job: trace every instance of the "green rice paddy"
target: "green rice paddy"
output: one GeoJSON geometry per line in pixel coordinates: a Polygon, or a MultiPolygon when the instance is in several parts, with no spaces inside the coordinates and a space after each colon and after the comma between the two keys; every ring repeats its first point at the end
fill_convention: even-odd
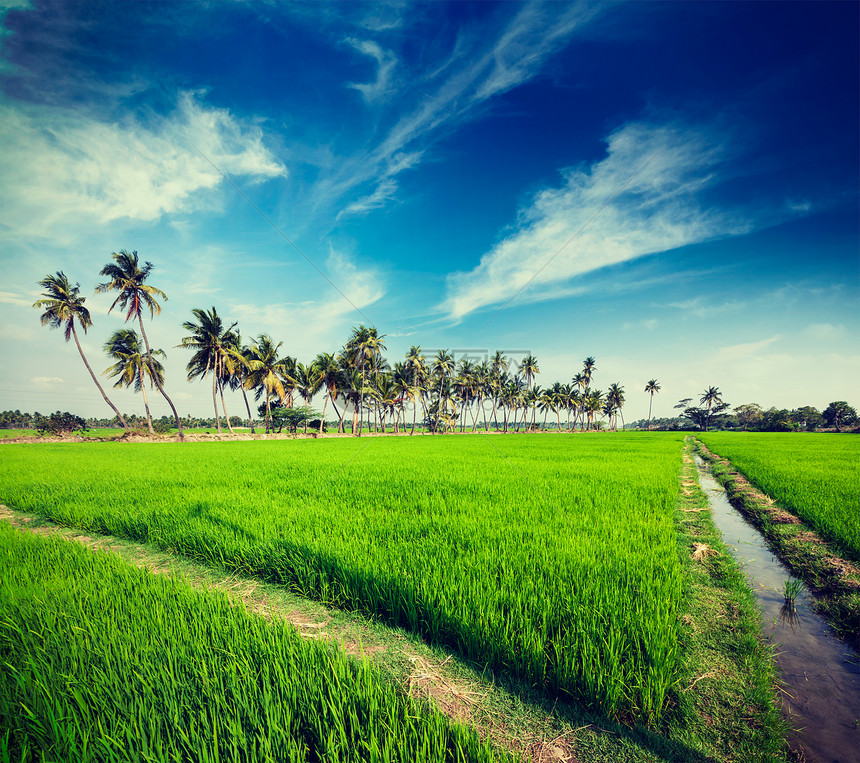
{"type": "Polygon", "coordinates": [[[828,539],[850,560],[860,563],[860,440],[857,436],[817,433],[727,433],[717,432],[697,435],[712,451],[729,460],[752,482],[785,508],[794,513],[828,539]]]}
{"type": "Polygon", "coordinates": [[[136,761],[154,763],[181,761],[357,761],[490,761],[499,759],[467,729],[450,725],[446,718],[411,701],[363,661],[352,660],[321,642],[304,640],[293,627],[277,620],[269,622],[231,604],[225,595],[191,590],[184,582],[149,574],[112,557],[65,541],[16,531],[0,521],[0,760],[27,763],[39,761],[136,761]]]}
{"type": "Polygon", "coordinates": [[[0,469],[0,501],[62,523],[151,543],[190,557],[273,581],[330,604],[367,611],[460,651],[467,658],[526,677],[539,686],[613,716],[658,720],[679,675],[678,628],[684,601],[683,578],[672,515],[681,455],[681,435],[626,435],[606,437],[489,436],[166,444],[139,447],[122,444],[6,446],[0,469]]]}

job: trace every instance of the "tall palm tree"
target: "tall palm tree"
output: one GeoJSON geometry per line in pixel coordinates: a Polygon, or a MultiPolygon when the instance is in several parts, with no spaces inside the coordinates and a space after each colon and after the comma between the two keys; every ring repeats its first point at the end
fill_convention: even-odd
{"type": "Polygon", "coordinates": [[[251,434],[255,434],[254,420],[247,397],[245,383],[247,380],[250,369],[248,364],[251,357],[251,348],[243,343],[240,335],[237,331],[232,333],[233,341],[232,349],[241,355],[243,362],[237,366],[230,381],[230,385],[231,389],[239,389],[242,393],[248,415],[249,426],[251,434]]]}
{"type": "Polygon", "coordinates": [[[366,385],[365,368],[369,362],[385,350],[384,335],[379,335],[376,328],[361,325],[353,328],[353,335],[347,343],[346,349],[351,360],[360,371],[362,378],[361,396],[359,402],[359,423],[358,436],[361,436],[361,420],[363,411],[364,393],[366,385]]]}
{"type": "Polygon", "coordinates": [[[595,413],[602,409],[604,402],[603,392],[596,389],[594,390],[589,390],[584,400],[584,410],[587,415],[588,421],[588,429],[591,429],[595,413]]]}
{"type": "Polygon", "coordinates": [[[438,399],[436,423],[434,430],[434,434],[438,429],[440,421],[445,411],[445,403],[451,399],[450,395],[445,396],[445,382],[448,381],[454,370],[454,357],[446,350],[439,350],[433,362],[432,371],[433,375],[438,381],[438,399]]]}
{"type": "MultiPolygon", "coordinates": [[[[323,376],[319,369],[313,362],[307,366],[297,361],[294,371],[294,377],[296,384],[296,390],[309,408],[314,395],[321,389],[323,382],[323,376]]],[[[305,417],[304,424],[304,434],[307,434],[307,417],[305,417]]]]}
{"type": "MultiPolygon", "coordinates": [[[[622,429],[624,426],[622,408],[625,400],[624,393],[624,388],[617,382],[610,385],[607,392],[607,400],[612,404],[612,415],[614,417],[620,414],[622,419],[622,429]]],[[[617,421],[615,427],[617,430],[617,421]]]]}
{"type": "Polygon", "coordinates": [[[341,377],[336,357],[329,353],[319,353],[313,362],[313,366],[320,379],[321,388],[325,388],[324,405],[320,421],[319,433],[322,434],[325,420],[325,413],[330,399],[338,417],[339,415],[335,403],[340,385],[341,377]]]}
{"type": "Polygon", "coordinates": [[[48,274],[38,284],[44,290],[42,297],[34,303],[33,307],[45,310],[40,317],[41,325],[47,325],[53,328],[64,327],[64,334],[66,343],[73,337],[80,355],[97,388],[105,401],[114,412],[123,428],[129,432],[129,427],[120,412],[107,396],[84,355],[75,328],[76,320],[86,333],[92,322],[88,309],[84,306],[85,298],[79,295],[80,287],[79,282],[72,286],[62,270],[53,275],[48,274]]]}
{"type": "MultiPolygon", "coordinates": [[[[533,355],[529,354],[522,360],[519,372],[526,381],[528,390],[531,391],[533,380],[536,374],[540,373],[537,360],[533,355]]],[[[537,399],[532,396],[532,427],[534,427],[536,411],[537,399]]]]}
{"type": "Polygon", "coordinates": [[[707,404],[707,409],[708,413],[706,418],[704,430],[707,431],[710,421],[712,406],[716,404],[718,405],[722,403],[721,393],[717,387],[710,387],[704,391],[704,392],[700,399],[700,404],[707,404]]]}
{"type": "Polygon", "coordinates": [[[181,326],[192,335],[184,337],[178,347],[197,350],[187,365],[188,380],[202,379],[211,372],[212,376],[212,398],[218,434],[222,432],[216,394],[220,388],[225,417],[229,430],[233,433],[229,420],[223,398],[223,388],[235,375],[239,366],[243,366],[247,363],[237,348],[237,337],[233,332],[236,322],[226,329],[214,306],[208,311],[197,308],[191,310],[198,322],[186,321],[181,326]]]}
{"type": "Polygon", "coordinates": [[[648,428],[650,431],[651,411],[654,394],[661,390],[661,386],[656,379],[651,379],[646,385],[644,389],[645,393],[650,393],[648,424],[648,428]]]}
{"type": "MultiPolygon", "coordinates": [[[[162,364],[155,358],[147,359],[138,335],[134,330],[126,328],[117,330],[105,343],[104,350],[115,363],[103,372],[111,378],[118,378],[113,387],[117,388],[133,386],[135,391],[140,391],[143,397],[149,434],[155,434],[147,398],[145,381],[148,379],[151,388],[154,384],[152,373],[159,374],[163,380],[164,372],[162,364]]],[[[152,355],[165,357],[165,353],[160,348],[152,351],[152,355]]]]}
{"type": "Polygon", "coordinates": [[[282,377],[285,370],[284,362],[277,354],[283,342],[275,343],[267,334],[261,334],[250,348],[250,359],[248,363],[249,372],[245,383],[246,389],[255,390],[255,397],[257,401],[265,393],[266,411],[266,433],[270,433],[271,425],[271,397],[274,392],[282,402],[286,399],[287,394],[282,377]]]}
{"type": "Polygon", "coordinates": [[[415,403],[416,397],[421,403],[424,410],[424,415],[425,421],[427,416],[426,405],[424,401],[424,392],[429,375],[429,371],[426,358],[421,352],[420,346],[412,346],[406,355],[406,364],[408,371],[411,387],[413,391],[413,419],[412,428],[410,434],[414,435],[416,423],[417,407],[415,403]]]}
{"type": "MultiPolygon", "coordinates": [[[[108,278],[107,282],[97,285],[96,292],[118,291],[118,295],[109,309],[110,313],[118,304],[121,309],[126,310],[126,322],[137,317],[147,351],[147,359],[151,364],[152,356],[148,338],[146,334],[142,318],[143,310],[149,308],[151,317],[161,312],[161,307],[156,298],[167,300],[167,295],[159,289],[145,283],[153,268],[153,264],[146,262],[140,267],[137,251],[131,253],[121,249],[119,253],[112,253],[113,263],[108,263],[99,273],[108,278]]],[[[152,379],[173,412],[180,439],[185,440],[179,416],[172,401],[168,396],[158,375],[153,373],[152,379]]]]}

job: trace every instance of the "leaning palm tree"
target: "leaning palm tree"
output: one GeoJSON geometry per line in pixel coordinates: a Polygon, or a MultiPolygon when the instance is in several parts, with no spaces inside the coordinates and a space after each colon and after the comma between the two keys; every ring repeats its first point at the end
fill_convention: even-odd
{"type": "Polygon", "coordinates": [[[650,431],[651,411],[654,394],[661,390],[661,386],[656,379],[651,379],[646,385],[644,389],[645,393],[650,393],[648,424],[648,428],[650,431]]]}
{"type": "MultiPolygon", "coordinates": [[[[137,317],[147,352],[147,360],[151,363],[152,355],[142,318],[143,310],[149,308],[151,317],[161,312],[161,307],[156,298],[167,300],[167,295],[159,289],[145,283],[153,268],[151,262],[145,262],[141,268],[136,250],[130,253],[121,249],[119,253],[112,253],[113,263],[109,263],[100,271],[100,275],[105,276],[110,280],[96,286],[96,293],[117,291],[118,295],[107,312],[112,311],[117,305],[126,312],[126,322],[137,317]]],[[[168,396],[158,375],[153,373],[152,379],[173,412],[180,439],[185,440],[179,416],[172,401],[168,396]]]]}
{"type": "MultiPolygon", "coordinates": [[[[104,350],[115,363],[103,373],[117,380],[113,386],[117,388],[133,386],[135,391],[141,391],[143,398],[148,429],[151,435],[155,435],[146,392],[146,379],[151,387],[155,384],[151,374],[158,374],[163,382],[164,372],[163,366],[155,357],[147,358],[137,333],[133,329],[118,329],[105,343],[104,350]]],[[[152,350],[152,356],[167,357],[161,349],[152,350]]]]}
{"type": "Polygon", "coordinates": [[[64,327],[65,342],[73,337],[80,355],[87,369],[104,400],[114,412],[123,428],[129,432],[129,427],[120,412],[107,396],[84,355],[75,328],[75,322],[78,322],[85,333],[92,323],[89,311],[84,305],[85,299],[79,295],[80,286],[77,282],[73,287],[63,272],[59,271],[53,275],[48,275],[38,283],[44,290],[42,297],[34,303],[33,307],[45,310],[40,317],[41,325],[47,325],[53,328],[64,327]]]}

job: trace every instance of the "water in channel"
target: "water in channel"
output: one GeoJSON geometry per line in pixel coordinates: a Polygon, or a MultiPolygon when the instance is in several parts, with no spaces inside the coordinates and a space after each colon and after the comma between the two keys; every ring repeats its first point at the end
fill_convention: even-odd
{"type": "Polygon", "coordinates": [[[700,483],[711,505],[714,521],[734,556],[743,566],[758,600],[762,614],[764,635],[776,646],[776,659],[784,684],[782,695],[785,710],[795,730],[789,738],[791,746],[802,753],[809,763],[860,763],[860,658],[852,649],[834,637],[832,630],[812,609],[810,596],[804,588],[795,599],[796,612],[785,609],[784,584],[790,577],[789,571],[769,550],[763,537],[730,503],[723,488],[710,473],[702,459],[696,456],[700,483]]]}

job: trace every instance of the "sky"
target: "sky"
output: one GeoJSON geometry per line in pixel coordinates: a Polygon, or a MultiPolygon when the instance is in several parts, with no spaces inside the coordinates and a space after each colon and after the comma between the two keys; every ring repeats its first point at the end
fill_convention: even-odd
{"type": "MultiPolygon", "coordinates": [[[[479,360],[500,349],[517,361],[530,352],[539,359],[538,385],[569,381],[589,355],[595,358],[594,386],[623,385],[627,421],[648,416],[647,381],[658,379],[653,416],[673,416],[676,402],[717,385],[726,402],[790,408],[842,400],[860,406],[860,261],[858,235],[860,4],[853,2],[410,3],[138,2],[0,2],[0,410],[68,410],[86,416],[110,415],[71,342],[39,323],[39,280],[60,270],[80,286],[95,323],[81,341],[97,374],[109,366],[102,344],[124,323],[107,296],[94,293],[101,269],[119,249],[135,250],[154,265],[150,281],[169,296],[147,328],[152,344],[166,350],[167,389],[182,414],[210,415],[211,388],[185,379],[189,352],[178,347],[193,308],[215,309],[248,340],[264,332],[283,343],[281,351],[307,364],[319,352],[336,352],[360,323],[384,333],[389,362],[402,359],[411,345],[479,360]]],[[[143,413],[141,396],[120,389],[110,394],[123,411],[143,413]]],[[[166,403],[152,395],[153,413],[168,414],[166,403]]],[[[241,416],[238,396],[228,406],[241,416]]]]}

